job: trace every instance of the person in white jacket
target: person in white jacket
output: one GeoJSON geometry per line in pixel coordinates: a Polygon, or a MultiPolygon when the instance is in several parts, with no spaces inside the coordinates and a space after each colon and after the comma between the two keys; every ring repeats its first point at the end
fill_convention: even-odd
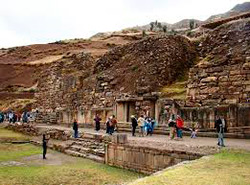
{"type": "Polygon", "coordinates": [[[138,118],[137,123],[138,121],[139,131],[139,136],[143,137],[144,135],[144,124],[145,120],[143,115],[142,115],[138,118]]]}

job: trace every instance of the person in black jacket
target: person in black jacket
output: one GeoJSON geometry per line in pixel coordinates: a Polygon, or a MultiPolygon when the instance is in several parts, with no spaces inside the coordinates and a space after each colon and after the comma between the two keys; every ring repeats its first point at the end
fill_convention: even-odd
{"type": "Polygon", "coordinates": [[[217,145],[220,146],[225,147],[224,142],[224,135],[225,127],[226,127],[224,119],[223,118],[223,122],[222,119],[218,116],[216,116],[215,124],[214,128],[215,127],[218,134],[218,141],[217,145]]]}
{"type": "Polygon", "coordinates": [[[134,115],[131,116],[132,128],[132,136],[135,136],[136,127],[138,126],[137,120],[134,115]]]}
{"type": "Polygon", "coordinates": [[[47,145],[48,139],[47,139],[45,134],[43,134],[42,147],[43,145],[43,159],[46,159],[47,147],[47,145]]]}
{"type": "Polygon", "coordinates": [[[74,134],[74,138],[78,138],[78,124],[76,120],[74,120],[73,125],[74,134]]]}

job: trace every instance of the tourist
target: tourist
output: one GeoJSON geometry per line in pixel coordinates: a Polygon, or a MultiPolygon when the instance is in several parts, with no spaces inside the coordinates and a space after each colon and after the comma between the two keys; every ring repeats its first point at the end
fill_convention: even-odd
{"type": "Polygon", "coordinates": [[[12,123],[13,121],[14,116],[13,112],[9,112],[8,116],[9,120],[9,123],[12,123]]]}
{"type": "Polygon", "coordinates": [[[101,119],[97,113],[95,119],[94,117],[95,125],[96,129],[94,130],[99,131],[100,129],[100,123],[101,119]]]}
{"type": "Polygon", "coordinates": [[[73,123],[73,124],[74,138],[78,138],[78,124],[76,120],[76,118],[73,123]]]}
{"type": "Polygon", "coordinates": [[[45,134],[43,134],[43,141],[42,139],[43,146],[42,144],[43,148],[43,159],[46,159],[47,147],[47,145],[48,139],[47,139],[45,134]]]}
{"type": "Polygon", "coordinates": [[[28,123],[28,115],[27,111],[24,111],[22,115],[22,122],[24,123],[28,123]]]}
{"type": "Polygon", "coordinates": [[[145,125],[144,123],[145,127],[145,130],[147,135],[150,135],[148,134],[152,135],[152,129],[153,131],[152,124],[152,119],[149,117],[148,116],[145,120],[145,125]]]}
{"type": "Polygon", "coordinates": [[[176,124],[177,128],[176,126],[177,130],[177,138],[182,139],[183,135],[182,136],[182,131],[184,124],[183,120],[182,119],[179,115],[177,115],[176,124]]]}
{"type": "Polygon", "coordinates": [[[109,132],[111,136],[114,132],[116,128],[116,131],[118,131],[117,126],[117,121],[115,117],[115,116],[114,114],[111,118],[111,120],[110,124],[111,122],[110,127],[110,132],[109,132]]]}
{"type": "Polygon", "coordinates": [[[142,115],[138,118],[137,122],[138,122],[139,129],[139,133],[140,135],[139,136],[143,137],[144,135],[144,124],[145,120],[143,115],[142,115]]]}
{"type": "Polygon", "coordinates": [[[135,136],[135,133],[137,125],[138,125],[137,120],[134,115],[131,115],[132,129],[132,136],[135,136]]]}
{"type": "Polygon", "coordinates": [[[113,118],[109,117],[108,118],[105,124],[106,124],[106,133],[109,134],[110,132],[111,119],[113,118]]]}
{"type": "Polygon", "coordinates": [[[0,113],[0,122],[1,124],[4,120],[4,115],[1,111],[0,113]]]}
{"type": "Polygon", "coordinates": [[[191,134],[191,138],[193,139],[197,138],[198,127],[197,123],[195,124],[194,122],[192,125],[192,128],[190,128],[191,134]]]}
{"type": "Polygon", "coordinates": [[[223,123],[220,117],[217,115],[216,118],[215,123],[215,127],[218,134],[218,141],[217,145],[223,147],[225,147],[224,142],[224,134],[225,126],[225,122],[224,120],[224,125],[223,127],[223,123]]]}
{"type": "Polygon", "coordinates": [[[169,137],[171,140],[174,139],[176,130],[176,121],[174,113],[169,120],[168,123],[169,129],[170,127],[169,137]]]}

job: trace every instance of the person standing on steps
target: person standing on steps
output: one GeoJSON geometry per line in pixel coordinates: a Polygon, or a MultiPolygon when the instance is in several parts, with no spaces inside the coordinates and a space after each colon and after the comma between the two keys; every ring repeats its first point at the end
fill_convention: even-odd
{"type": "Polygon", "coordinates": [[[98,131],[100,130],[100,123],[101,119],[97,113],[94,119],[96,128],[95,130],[98,131]]]}
{"type": "Polygon", "coordinates": [[[134,115],[131,116],[132,128],[132,136],[136,136],[135,135],[136,128],[138,124],[136,119],[134,115]]]}
{"type": "Polygon", "coordinates": [[[73,123],[74,137],[74,138],[78,138],[78,124],[76,120],[76,118],[73,123]]]}
{"type": "Polygon", "coordinates": [[[47,139],[45,134],[43,134],[42,147],[43,145],[43,159],[46,159],[47,147],[48,139],[47,139]]]}

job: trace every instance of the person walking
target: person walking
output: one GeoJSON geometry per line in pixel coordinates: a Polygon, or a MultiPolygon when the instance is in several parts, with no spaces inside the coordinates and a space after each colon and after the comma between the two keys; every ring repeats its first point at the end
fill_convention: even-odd
{"type": "Polygon", "coordinates": [[[135,135],[136,128],[138,124],[136,119],[134,115],[131,116],[132,128],[132,136],[136,136],[135,135]]]}
{"type": "Polygon", "coordinates": [[[171,140],[174,139],[175,135],[176,127],[176,121],[174,113],[169,120],[168,122],[168,126],[170,127],[169,137],[171,140]]]}
{"type": "Polygon", "coordinates": [[[43,150],[43,159],[46,159],[47,147],[48,139],[47,139],[45,134],[43,134],[42,144],[43,150]]]}
{"type": "Polygon", "coordinates": [[[76,120],[76,118],[73,123],[74,137],[74,138],[78,138],[78,124],[76,120]]]}
{"type": "Polygon", "coordinates": [[[95,128],[96,126],[95,130],[98,131],[100,130],[100,123],[101,119],[97,113],[94,119],[95,123],[95,128]]]}
{"type": "Polygon", "coordinates": [[[145,120],[143,115],[142,115],[138,118],[137,123],[138,121],[139,131],[139,136],[143,137],[144,135],[144,124],[145,120]]]}
{"type": "Polygon", "coordinates": [[[11,112],[8,114],[9,122],[10,123],[12,123],[14,118],[14,116],[13,112],[11,112]]]}
{"type": "Polygon", "coordinates": [[[179,115],[177,115],[176,124],[177,128],[176,126],[177,130],[177,138],[182,139],[183,135],[182,134],[182,130],[184,125],[184,121],[182,119],[179,115]]]}
{"type": "Polygon", "coordinates": [[[224,131],[225,127],[224,129],[223,124],[221,118],[218,116],[216,116],[215,126],[218,136],[218,141],[217,145],[223,147],[225,147],[224,142],[224,131]]]}

